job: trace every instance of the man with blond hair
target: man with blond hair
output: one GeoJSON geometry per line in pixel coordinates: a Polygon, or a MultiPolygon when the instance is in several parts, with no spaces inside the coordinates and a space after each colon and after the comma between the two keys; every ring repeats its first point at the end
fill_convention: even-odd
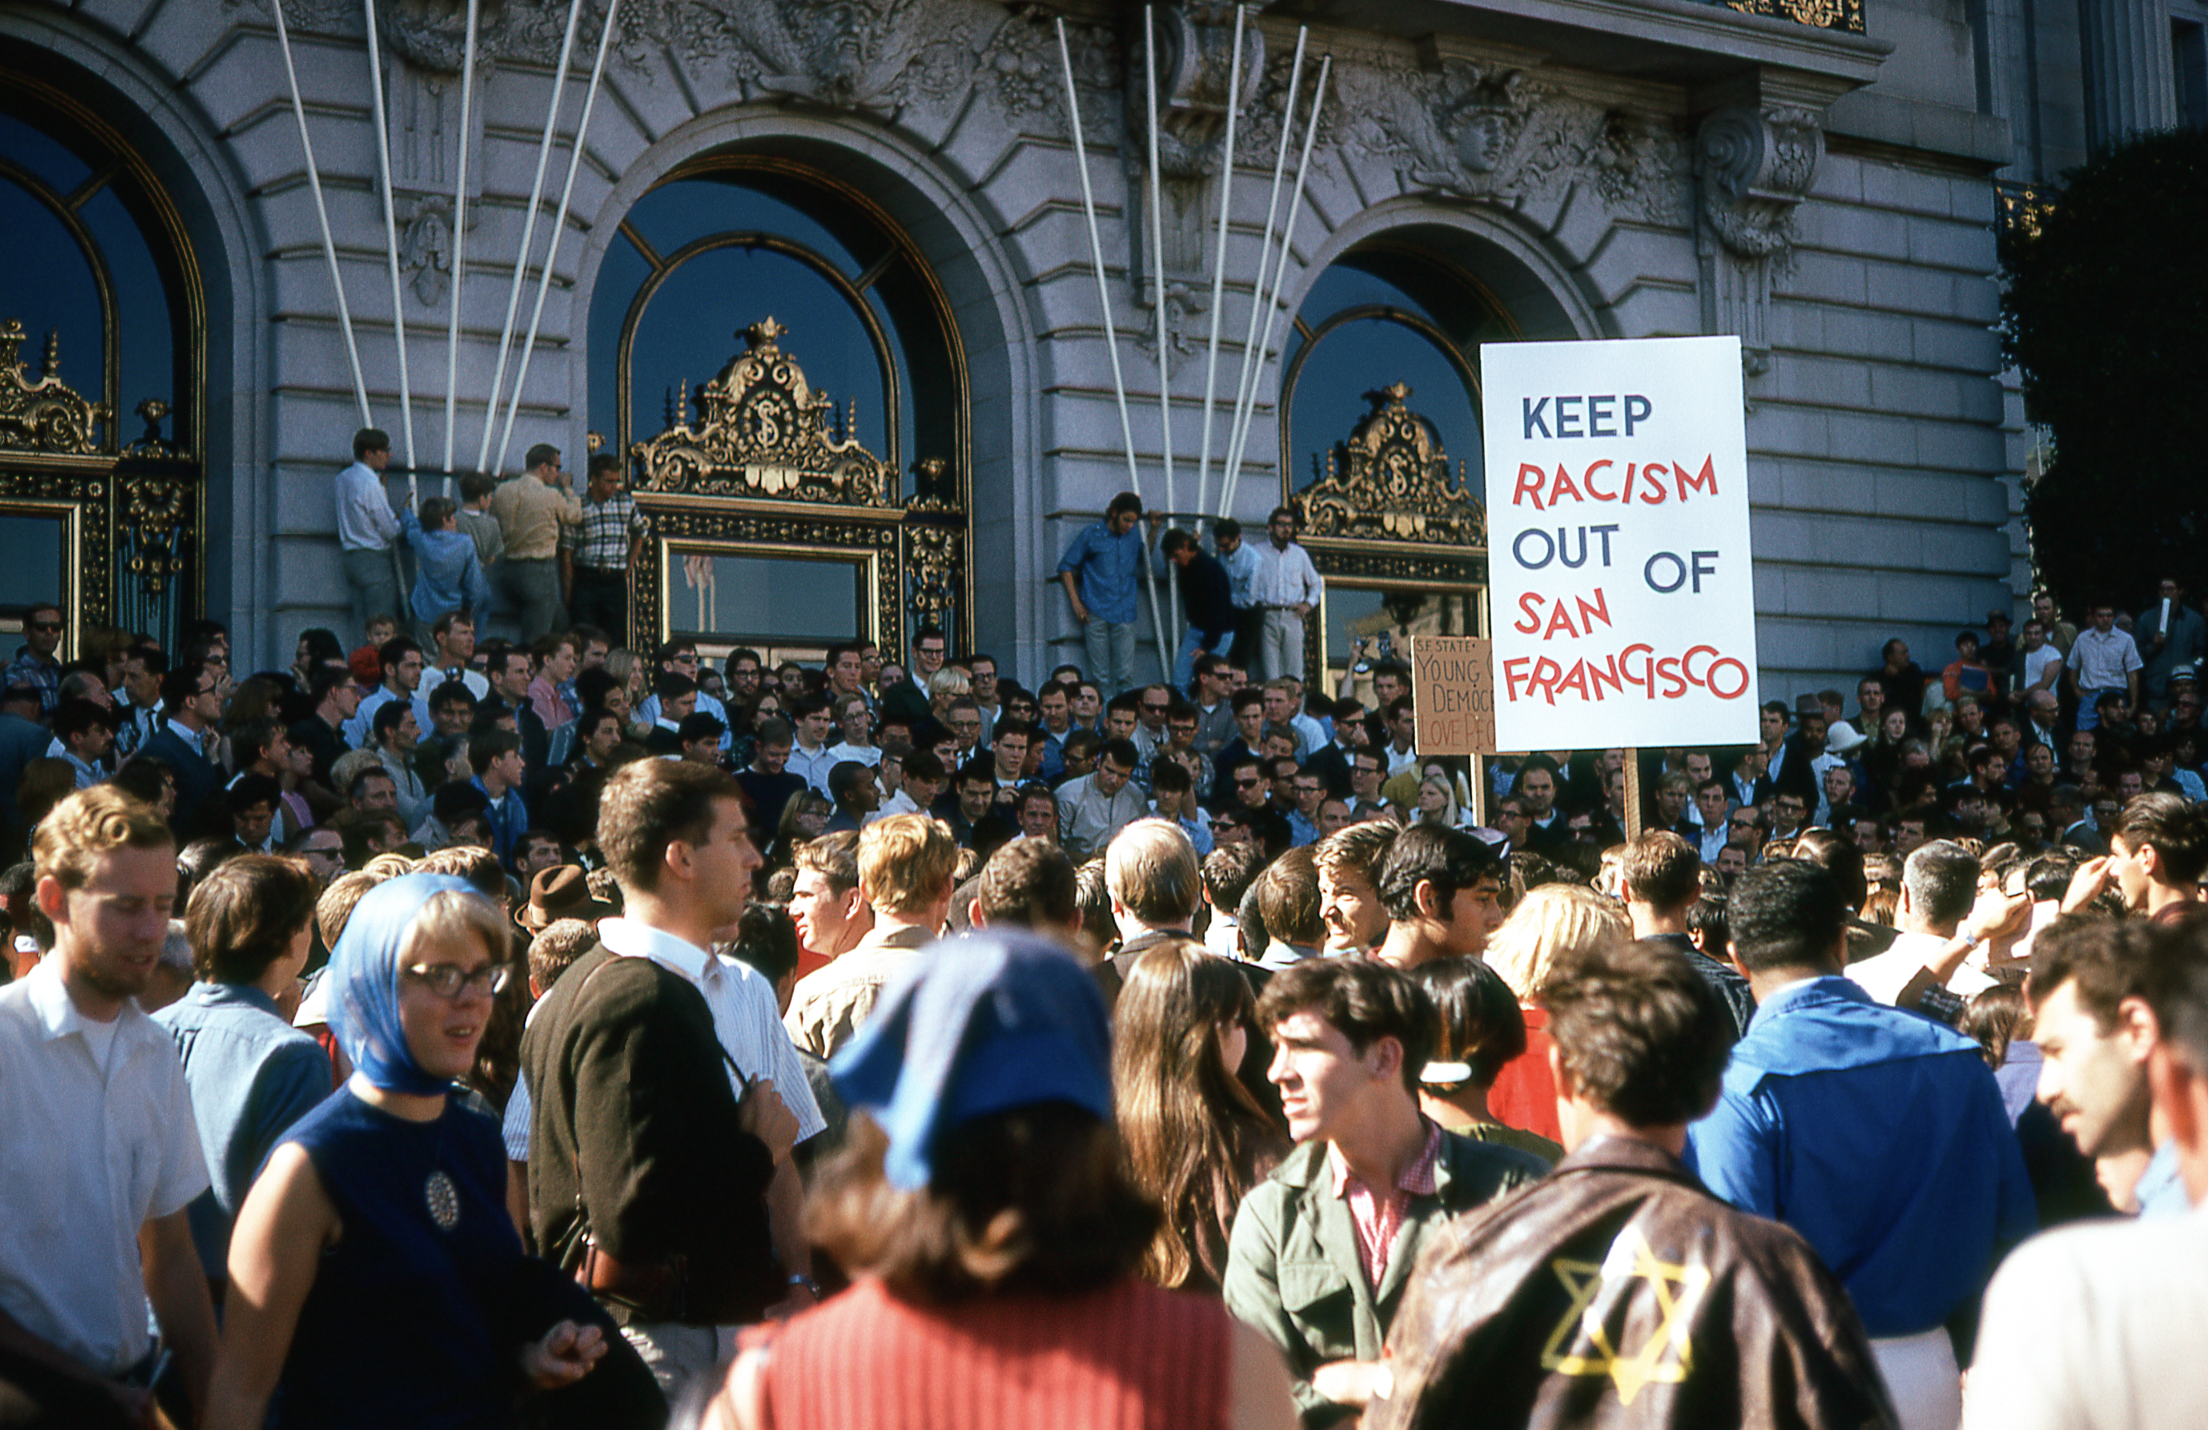
{"type": "Polygon", "coordinates": [[[797,1046],[825,1060],[833,1056],[867,1019],[884,985],[915,960],[919,949],[934,941],[943,929],[952,900],[959,849],[947,825],[923,814],[884,817],[860,833],[857,858],[859,895],[873,911],[873,926],[856,944],[827,967],[806,976],[796,985],[784,1023],[797,1046]]]}
{"type": "Polygon", "coordinates": [[[1327,931],[1322,951],[1328,955],[1361,954],[1377,946],[1388,935],[1390,919],[1378,893],[1378,872],[1399,831],[1391,822],[1377,820],[1354,824],[1322,839],[1313,849],[1320,901],[1320,914],[1327,931]]]}
{"type": "Polygon", "coordinates": [[[794,853],[795,879],[788,907],[800,941],[800,979],[851,950],[873,926],[873,914],[860,892],[857,855],[860,833],[847,830],[823,835],[799,846],[794,853]]]}
{"type": "Polygon", "coordinates": [[[153,1403],[138,1373],[150,1350],[145,1304],[150,1302],[195,1412],[204,1407],[217,1342],[208,1290],[191,1235],[187,1205],[210,1185],[176,1043],[135,1002],[158,967],[175,900],[175,842],[156,812],[109,784],[71,794],[40,822],[34,843],[34,901],[54,929],[52,951],[19,980],[0,989],[0,1147],[0,1205],[6,1205],[11,1234],[0,1238],[0,1403],[28,1401],[31,1424],[98,1424],[150,1420],[153,1403]]]}
{"type": "Polygon", "coordinates": [[[1177,938],[1190,938],[1194,916],[1202,900],[1201,864],[1190,841],[1176,823],[1155,816],[1130,823],[1113,838],[1105,853],[1105,882],[1121,944],[1115,955],[1097,965],[1094,972],[1110,1003],[1114,1003],[1126,975],[1136,960],[1153,947],[1177,938]]]}

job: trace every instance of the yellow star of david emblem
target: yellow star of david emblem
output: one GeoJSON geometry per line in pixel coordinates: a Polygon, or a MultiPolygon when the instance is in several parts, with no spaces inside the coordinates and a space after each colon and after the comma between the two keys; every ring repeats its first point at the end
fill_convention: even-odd
{"type": "Polygon", "coordinates": [[[1693,1369],[1689,1330],[1693,1314],[1711,1279],[1708,1268],[1660,1262],[1637,1229],[1629,1226],[1620,1233],[1602,1264],[1557,1257],[1549,1265],[1573,1299],[1543,1348],[1541,1367],[1570,1376],[1608,1376],[1623,1403],[1629,1406],[1647,1383],[1681,1383],[1693,1369]],[[1629,1353],[1612,1344],[1597,1298],[1606,1289],[1633,1281],[1647,1281],[1662,1315],[1657,1328],[1639,1349],[1629,1353]]]}

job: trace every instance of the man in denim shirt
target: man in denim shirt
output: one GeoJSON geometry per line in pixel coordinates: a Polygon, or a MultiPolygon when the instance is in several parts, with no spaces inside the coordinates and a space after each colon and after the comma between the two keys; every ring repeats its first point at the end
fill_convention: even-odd
{"type": "Polygon", "coordinates": [[[1057,568],[1075,619],[1083,628],[1088,673],[1099,681],[1106,698],[1133,688],[1138,585],[1148,574],[1144,539],[1134,531],[1144,512],[1139,496],[1124,491],[1112,499],[1102,520],[1083,529],[1066,549],[1057,568]]]}
{"type": "Polygon", "coordinates": [[[491,604],[491,587],[480,563],[475,539],[456,529],[456,505],[450,498],[432,497],[422,500],[418,514],[410,509],[403,514],[403,537],[416,551],[417,576],[409,598],[423,648],[436,649],[435,626],[441,616],[460,611],[486,618],[491,604]]]}

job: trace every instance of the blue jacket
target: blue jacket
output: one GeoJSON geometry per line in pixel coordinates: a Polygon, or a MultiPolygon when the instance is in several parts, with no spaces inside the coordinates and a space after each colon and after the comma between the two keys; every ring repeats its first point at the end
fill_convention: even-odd
{"type": "Polygon", "coordinates": [[[491,609],[491,591],[471,537],[456,530],[425,531],[411,508],[402,514],[403,535],[417,555],[417,577],[409,597],[415,617],[428,623],[449,612],[465,609],[481,617],[491,609]]]}
{"type": "Polygon", "coordinates": [[[1845,1285],[1872,1337],[1914,1335],[1938,1326],[1983,1289],[2002,1253],[2037,1229],[2037,1213],[2020,1151],[1997,1085],[1976,1043],[1928,1019],[1880,1004],[1843,976],[1827,976],[1796,983],[1763,1001],[1732,1055],[1715,1109],[1691,1128],[1686,1160],[1715,1194],[1741,1209],[1780,1221],[1800,1232],[1845,1285]]]}

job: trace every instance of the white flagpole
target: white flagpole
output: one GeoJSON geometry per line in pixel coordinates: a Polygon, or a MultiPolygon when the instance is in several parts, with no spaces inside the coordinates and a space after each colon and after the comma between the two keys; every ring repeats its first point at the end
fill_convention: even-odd
{"type": "MultiPolygon", "coordinates": [[[[1063,18],[1057,16],[1055,23],[1069,103],[1069,112],[1100,304],[1100,309],[1131,486],[1139,499],[1141,487],[1114,325],[1111,314],[1110,293],[1092,189],[1086,163],[1086,152],[1078,106],[1078,95],[1063,18]]],[[[1165,650],[1166,632],[1159,615],[1155,582],[1146,578],[1143,585],[1148,593],[1153,626],[1166,679],[1170,680],[1171,653],[1165,650]]]]}
{"type": "MultiPolygon", "coordinates": [[[[1324,57],[1303,145],[1271,291],[1265,302],[1265,318],[1259,341],[1260,353],[1268,347],[1285,281],[1285,271],[1292,249],[1293,238],[1331,68],[1331,55],[1324,57]]],[[[1240,472],[1240,457],[1254,410],[1255,386],[1253,382],[1250,405],[1241,418],[1242,441],[1235,443],[1235,468],[1228,476],[1220,511],[1223,516],[1229,511],[1240,472]]]]}
{"type": "Polygon", "coordinates": [[[451,497],[458,383],[457,360],[461,313],[461,292],[464,269],[463,254],[465,238],[469,139],[472,115],[473,82],[479,26],[479,0],[468,0],[455,200],[453,210],[451,306],[448,330],[448,376],[444,410],[443,467],[445,473],[443,496],[451,497]]]}
{"type": "Polygon", "coordinates": [[[1245,403],[1249,401],[1260,368],[1254,359],[1279,196],[1284,177],[1294,118],[1300,94],[1300,76],[1304,61],[1308,29],[1299,27],[1290,81],[1268,201],[1268,205],[1240,369],[1235,390],[1234,416],[1230,426],[1224,481],[1231,483],[1239,462],[1238,438],[1245,403]]]}
{"type": "Polygon", "coordinates": [[[1208,493],[1208,470],[1211,454],[1211,438],[1217,362],[1235,150],[1235,137],[1240,95],[1241,60],[1246,11],[1238,3],[1230,73],[1217,244],[1211,302],[1210,325],[1198,481],[1198,505],[1200,509],[1208,493]]]}
{"type": "Polygon", "coordinates": [[[380,199],[386,226],[388,271],[392,295],[397,352],[403,437],[407,457],[409,505],[418,503],[414,425],[411,408],[411,390],[396,227],[391,163],[375,0],[364,0],[367,47],[370,69],[372,109],[380,171],[380,199]]]}
{"type": "Polygon", "coordinates": [[[332,279],[341,327],[354,381],[360,419],[363,427],[373,426],[365,385],[365,381],[334,247],[334,241],[309,135],[281,0],[270,0],[286,69],[293,108],[305,156],[307,174],[319,222],[324,251],[332,279]]]}
{"type": "Polygon", "coordinates": [[[540,282],[527,335],[520,351],[520,361],[504,426],[498,443],[496,467],[502,467],[509,445],[552,277],[583,149],[589,128],[620,0],[609,0],[564,183],[540,276],[540,282]]]}
{"type": "Polygon", "coordinates": [[[554,140],[561,97],[583,0],[570,0],[570,11],[555,73],[520,247],[516,260],[494,373],[476,469],[486,471],[505,369],[508,349],[512,339],[529,252],[531,248],[550,151],[554,140]]]}
{"type": "MultiPolygon", "coordinates": [[[[1157,362],[1166,507],[1169,519],[1177,506],[1173,453],[1170,382],[1168,373],[1166,276],[1162,248],[1161,190],[1153,7],[1145,5],[1145,82],[1148,123],[1148,175],[1149,211],[1157,339],[1157,362]]],[[[1177,580],[1178,568],[1167,563],[1168,600],[1166,613],[1176,654],[1180,643],[1180,610],[1177,580]]]]}

